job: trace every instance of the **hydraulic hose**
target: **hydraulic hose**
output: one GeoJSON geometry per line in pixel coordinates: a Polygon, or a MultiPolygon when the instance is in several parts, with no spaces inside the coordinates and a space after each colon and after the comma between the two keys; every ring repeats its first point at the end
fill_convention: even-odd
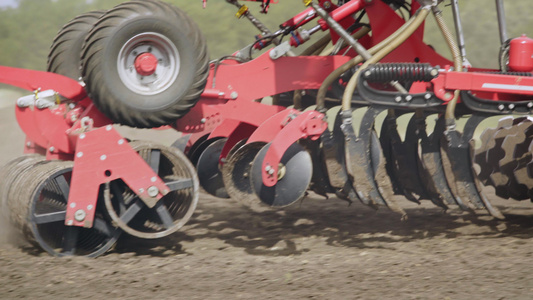
{"type": "MultiPolygon", "coordinates": [[[[460,72],[463,70],[462,64],[463,60],[461,53],[455,39],[453,35],[447,26],[442,16],[442,12],[435,5],[432,9],[434,15],[437,23],[445,39],[452,54],[454,63],[455,71],[460,72]]],[[[452,99],[448,104],[446,108],[445,117],[446,126],[454,126],[455,122],[455,111],[460,91],[456,90],[452,99]]]]}
{"type": "MultiPolygon", "coordinates": [[[[334,81],[338,78],[343,74],[358,64],[364,61],[363,56],[358,55],[338,68],[333,71],[323,82],[317,93],[317,105],[316,110],[321,112],[325,111],[325,104],[326,94],[328,89],[334,81]]],[[[373,55],[382,49],[389,44],[399,36],[409,26],[414,22],[415,18],[411,18],[394,32],[382,41],[367,51],[373,55]]]]}
{"type": "Polygon", "coordinates": [[[325,47],[331,40],[331,36],[329,35],[325,35],[322,37],[313,44],[304,50],[299,56],[307,56],[312,55],[314,54],[325,47]]]}
{"type": "MultiPolygon", "coordinates": [[[[357,40],[368,34],[371,30],[369,27],[363,27],[352,35],[352,37],[356,40],[357,40]]],[[[335,45],[326,50],[319,55],[323,56],[327,56],[331,54],[332,54],[335,49],[335,45]]],[[[348,46],[350,45],[345,43],[347,42],[346,41],[342,39],[338,39],[340,40],[336,43],[338,44],[342,44],[341,47],[348,46]]]]}
{"type": "Polygon", "coordinates": [[[413,21],[408,24],[403,31],[399,33],[396,38],[386,45],[363,64],[351,78],[346,87],[342,101],[342,110],[347,111],[351,110],[351,104],[352,96],[357,86],[357,81],[361,71],[368,67],[370,65],[378,62],[408,39],[419,27],[423,23],[430,12],[431,6],[426,6],[421,8],[416,12],[415,16],[411,18],[413,21]]]}

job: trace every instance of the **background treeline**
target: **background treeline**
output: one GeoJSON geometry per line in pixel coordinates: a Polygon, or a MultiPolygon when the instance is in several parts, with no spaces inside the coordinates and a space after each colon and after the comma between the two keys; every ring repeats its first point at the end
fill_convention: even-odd
{"type": "MultiPolygon", "coordinates": [[[[125,0],[19,0],[16,8],[0,8],[0,65],[4,65],[41,70],[45,70],[48,51],[54,37],[61,26],[79,14],[94,10],[107,10],[125,0]]],[[[253,41],[257,30],[244,19],[239,20],[234,17],[236,8],[222,0],[209,0],[207,9],[202,9],[202,0],[166,0],[189,14],[199,25],[208,41],[211,59],[232,53],[253,41]]],[[[499,39],[494,0],[468,0],[460,2],[467,43],[468,58],[475,66],[497,67],[499,39]]],[[[509,32],[509,36],[517,36],[525,32],[533,37],[533,3],[529,0],[505,1],[509,32]]],[[[258,3],[247,3],[253,13],[260,18],[272,29],[276,29],[278,25],[304,8],[300,0],[281,0],[280,4],[272,5],[268,15],[260,15],[258,3]]],[[[431,16],[428,22],[426,40],[443,54],[448,56],[441,34],[437,31],[431,16]]],[[[449,7],[441,5],[445,12],[445,16],[451,20],[449,7]]]]}

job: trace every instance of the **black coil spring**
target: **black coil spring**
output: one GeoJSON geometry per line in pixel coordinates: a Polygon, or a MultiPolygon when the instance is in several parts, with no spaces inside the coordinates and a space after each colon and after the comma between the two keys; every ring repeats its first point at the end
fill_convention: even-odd
{"type": "Polygon", "coordinates": [[[429,82],[438,75],[438,70],[429,64],[411,63],[386,63],[384,64],[378,64],[372,65],[362,72],[365,80],[372,82],[380,82],[384,83],[392,81],[399,81],[401,82],[406,81],[410,82],[419,81],[429,82]]]}

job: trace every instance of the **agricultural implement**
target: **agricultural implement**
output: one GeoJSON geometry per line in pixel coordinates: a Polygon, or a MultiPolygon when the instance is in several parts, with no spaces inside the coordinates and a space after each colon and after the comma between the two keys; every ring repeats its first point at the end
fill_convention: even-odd
{"type": "MultiPolygon", "coordinates": [[[[533,41],[525,36],[507,39],[502,0],[496,0],[502,45],[498,70],[472,67],[467,60],[457,0],[451,0],[455,37],[440,14],[441,1],[369,0],[303,1],[307,8],[272,32],[238,0],[226,0],[238,8],[237,17],[248,19],[260,32],[246,48],[209,62],[205,40],[196,25],[179,9],[158,0],[127,1],[108,11],[91,12],[78,16],[60,30],[51,47],[47,73],[0,66],[0,81],[34,93],[17,100],[16,111],[17,121],[26,135],[25,153],[2,168],[3,180],[0,184],[1,209],[28,239],[54,256],[73,255],[98,256],[111,248],[123,232],[144,239],[160,238],[176,232],[189,220],[197,204],[200,186],[207,192],[221,198],[233,198],[253,210],[286,207],[304,198],[310,190],[326,197],[331,194],[347,202],[358,201],[375,208],[386,207],[406,216],[393,195],[402,195],[413,203],[427,200],[444,209],[454,205],[466,211],[486,210],[497,219],[505,217],[482,192],[482,184],[494,186],[497,196],[519,200],[531,199],[533,186],[532,156],[533,120],[529,116],[533,109],[533,41]],[[119,134],[113,124],[143,128],[170,127],[184,134],[170,147],[143,141],[130,141],[119,134]],[[423,42],[425,18],[433,14],[454,59],[447,59],[423,42]],[[484,119],[501,115],[496,127],[483,130],[478,147],[473,144],[474,131],[484,119]]],[[[278,1],[260,1],[263,12],[278,1]]]]}

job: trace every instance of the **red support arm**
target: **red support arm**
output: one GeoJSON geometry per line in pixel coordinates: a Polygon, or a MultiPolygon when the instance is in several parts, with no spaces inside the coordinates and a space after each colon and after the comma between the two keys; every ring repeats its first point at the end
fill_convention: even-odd
{"type": "Polygon", "coordinates": [[[127,142],[112,126],[108,126],[96,129],[80,134],[77,144],[66,215],[65,224],[69,226],[79,226],[89,228],[93,226],[94,216],[100,185],[118,179],[122,179],[138,196],[148,207],[152,207],[165,195],[169,193],[169,189],[161,179],[142,158],[130,146],[127,142]],[[156,187],[158,193],[154,198],[148,194],[149,187],[156,187]],[[82,220],[76,220],[75,215],[85,216],[82,220]]]}

